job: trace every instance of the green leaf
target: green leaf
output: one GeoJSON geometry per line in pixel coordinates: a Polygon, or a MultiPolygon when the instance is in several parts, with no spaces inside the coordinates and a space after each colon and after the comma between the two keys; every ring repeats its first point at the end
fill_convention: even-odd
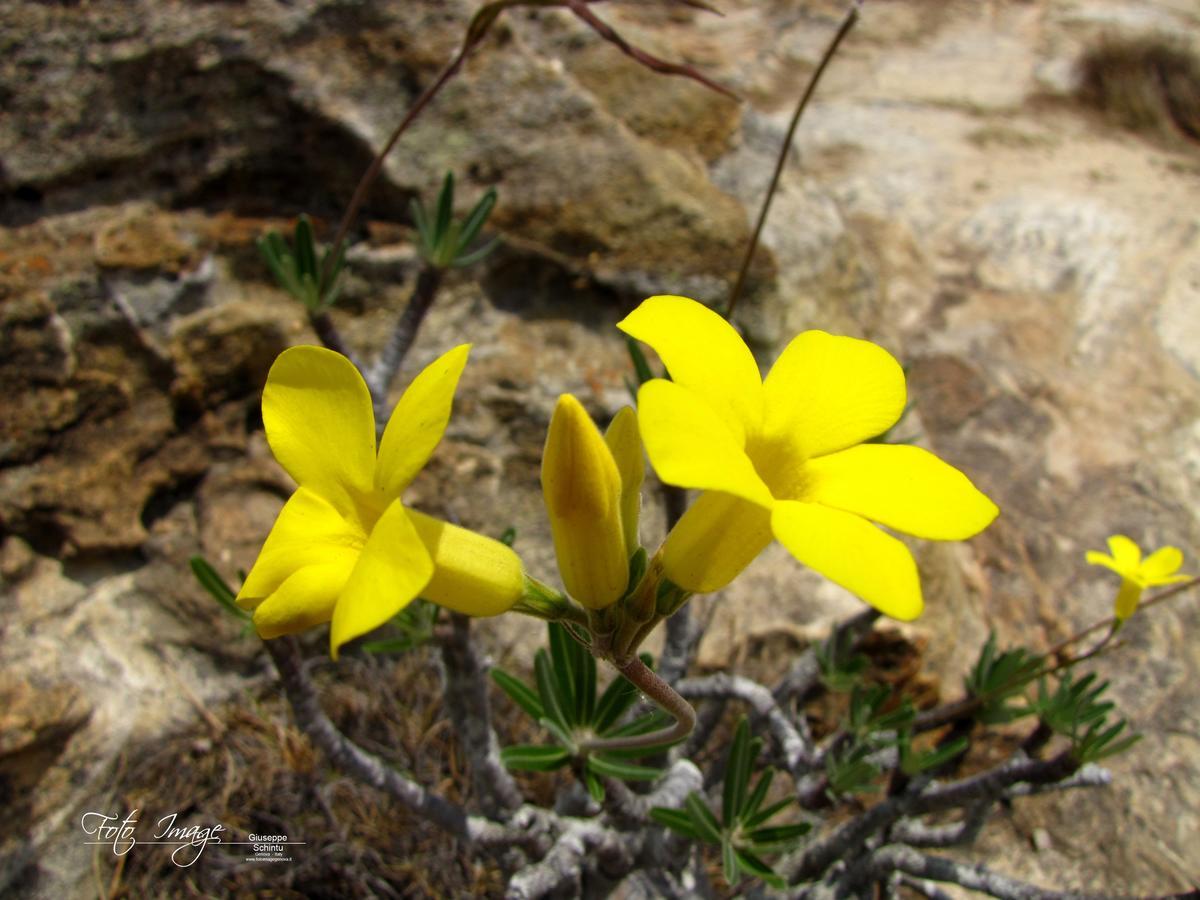
{"type": "Polygon", "coordinates": [[[603,783],[598,776],[586,767],[583,774],[585,785],[589,794],[596,803],[603,803],[605,796],[605,789],[603,783]]]}
{"type": "Polygon", "coordinates": [[[464,268],[474,264],[484,259],[500,246],[502,240],[497,236],[479,248],[469,253],[456,257],[451,264],[456,268],[464,268]]]}
{"type": "Polygon", "coordinates": [[[430,230],[428,217],[424,206],[418,198],[414,197],[410,201],[410,210],[417,233],[419,246],[423,257],[427,258],[431,255],[433,244],[433,237],[430,230]]]}
{"type": "Polygon", "coordinates": [[[489,216],[497,201],[497,191],[493,188],[489,188],[468,215],[462,225],[459,240],[455,250],[456,258],[460,257],[467,248],[476,238],[489,216]]]}
{"type": "Polygon", "coordinates": [[[761,774],[753,790],[744,805],[739,815],[740,820],[744,821],[756,815],[767,795],[776,771],[769,766],[761,774]]]}
{"type": "Polygon", "coordinates": [[[746,791],[750,776],[750,771],[754,760],[751,756],[751,743],[747,719],[743,716],[738,722],[728,755],[723,790],[723,822],[732,823],[738,818],[746,799],[746,791]]]}
{"type": "Polygon", "coordinates": [[[705,840],[699,828],[694,825],[690,816],[685,811],[661,807],[654,807],[649,812],[651,819],[657,823],[666,827],[688,838],[701,841],[705,840]]]}
{"type": "MultiPolygon", "coordinates": [[[[655,377],[638,342],[632,337],[626,336],[626,344],[639,386],[655,377]]],[[[636,400],[636,393],[634,399],[636,400]]]]}
{"type": "Polygon", "coordinates": [[[739,865],[736,851],[729,840],[724,840],[721,847],[722,851],[722,870],[723,876],[726,882],[730,887],[734,887],[739,881],[739,865]]]}
{"type": "Polygon", "coordinates": [[[501,760],[506,768],[516,771],[550,771],[560,768],[569,762],[571,757],[568,751],[560,746],[516,745],[501,749],[501,760]]]}
{"type": "Polygon", "coordinates": [[[584,647],[572,638],[572,642],[579,651],[576,655],[578,666],[576,674],[576,698],[577,720],[581,723],[591,723],[595,712],[597,697],[597,666],[595,657],[584,647]]]}
{"type": "Polygon", "coordinates": [[[594,755],[589,755],[586,763],[589,769],[599,775],[627,781],[652,781],[658,778],[662,773],[660,769],[652,767],[631,764],[610,756],[594,755]]]}
{"type": "Polygon", "coordinates": [[[786,881],[781,877],[759,857],[749,850],[743,847],[733,848],[739,869],[761,880],[772,887],[782,891],[786,886],[786,881]]]}
{"type": "Polygon", "coordinates": [[[296,259],[296,270],[298,277],[308,276],[315,279],[317,272],[314,235],[311,223],[306,215],[301,215],[297,221],[294,234],[294,251],[296,259]]]}
{"type": "Polygon", "coordinates": [[[553,674],[553,680],[564,716],[564,723],[569,726],[579,723],[576,680],[577,672],[571,645],[575,643],[559,622],[547,622],[553,674]]]}
{"type": "Polygon", "coordinates": [[[447,172],[437,202],[436,218],[433,237],[435,250],[439,255],[443,248],[442,246],[447,236],[452,218],[454,191],[454,178],[452,172],[447,172]]]}
{"type": "Polygon", "coordinates": [[[685,801],[685,809],[705,840],[711,843],[722,843],[722,827],[699,793],[691,791],[685,801]]]}
{"type": "Polygon", "coordinates": [[[235,593],[205,558],[199,555],[195,555],[189,558],[189,564],[194,575],[205,590],[229,613],[244,622],[252,621],[252,615],[237,605],[235,593]]]}
{"type": "Polygon", "coordinates": [[[622,676],[618,674],[601,695],[592,718],[593,728],[598,735],[606,735],[608,731],[635,702],[639,693],[638,688],[622,676]]]}
{"type": "Polygon", "coordinates": [[[554,722],[563,730],[569,733],[570,723],[563,712],[563,699],[559,693],[560,689],[555,678],[552,665],[549,656],[544,649],[539,649],[535,655],[535,676],[538,693],[546,715],[546,719],[554,722]]]}
{"type": "Polygon", "coordinates": [[[507,546],[512,547],[515,541],[517,534],[517,530],[515,526],[510,526],[499,536],[499,541],[507,546]]]}
{"type": "Polygon", "coordinates": [[[795,801],[795,797],[787,797],[757,812],[743,821],[742,825],[744,829],[753,829],[762,825],[783,810],[791,805],[795,801]]]}
{"type": "Polygon", "coordinates": [[[780,847],[791,844],[811,831],[811,824],[806,822],[761,828],[750,832],[747,836],[750,841],[757,845],[772,848],[780,847]]]}
{"type": "Polygon", "coordinates": [[[501,669],[493,668],[491,672],[491,677],[502,690],[519,706],[536,721],[546,716],[545,709],[536,692],[523,682],[501,669]]]}

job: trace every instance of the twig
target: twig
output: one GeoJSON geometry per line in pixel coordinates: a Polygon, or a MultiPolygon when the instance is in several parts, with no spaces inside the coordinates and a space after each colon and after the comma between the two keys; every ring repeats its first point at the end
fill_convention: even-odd
{"type": "Polygon", "coordinates": [[[577,820],[571,820],[542,860],[516,873],[509,882],[505,896],[510,900],[530,900],[550,896],[582,896],[582,874],[586,868],[596,863],[604,869],[624,874],[634,867],[635,858],[626,842],[616,833],[594,820],[577,820]]]}
{"type": "Polygon", "coordinates": [[[425,318],[435,299],[444,274],[443,270],[429,263],[421,266],[411,297],[388,342],[366,378],[375,409],[377,428],[382,430],[385,425],[388,408],[387,401],[390,386],[410,349],[425,318]]]}
{"type": "Polygon", "coordinates": [[[725,319],[731,317],[739,300],[775,193],[799,122],[820,80],[843,40],[857,21],[862,0],[854,0],[851,6],[809,80],[808,84],[795,109],[777,159],[775,168],[760,210],[758,218],[730,297],[730,301],[725,312],[725,319]]]}
{"type": "Polygon", "coordinates": [[[910,847],[892,844],[879,848],[870,856],[870,870],[875,878],[884,878],[896,871],[920,878],[955,884],[1005,900],[1075,900],[1081,898],[1106,896],[1046,890],[999,874],[980,864],[966,864],[939,857],[926,855],[910,847]]]}
{"type": "Polygon", "coordinates": [[[552,813],[536,807],[524,806],[513,815],[507,825],[467,814],[461,807],[429,792],[357,745],[334,725],[322,710],[315,689],[304,670],[298,645],[294,638],[287,636],[263,642],[275,665],[298,726],[329,759],[333,765],[362,782],[384,792],[415,813],[464,841],[486,847],[521,847],[537,857],[546,851],[551,834],[561,827],[552,813]]]}
{"type": "Polygon", "coordinates": [[[472,783],[483,813],[491,818],[500,818],[522,806],[523,798],[515,782],[501,761],[499,743],[492,727],[485,666],[477,654],[470,635],[470,618],[457,613],[450,613],[450,627],[441,631],[441,652],[446,676],[445,691],[445,705],[469,762],[472,783]]]}
{"type": "Polygon", "coordinates": [[[747,703],[755,713],[765,721],[782,754],[787,770],[796,777],[813,764],[813,749],[777,704],[769,689],[745,677],[725,674],[717,674],[705,677],[684,680],[677,684],[677,690],[685,697],[692,699],[732,698],[747,703]]]}

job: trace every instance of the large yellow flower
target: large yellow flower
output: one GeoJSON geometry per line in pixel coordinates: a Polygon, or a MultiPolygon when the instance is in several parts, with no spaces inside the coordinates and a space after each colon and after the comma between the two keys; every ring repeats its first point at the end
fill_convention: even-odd
{"type": "Polygon", "coordinates": [[[380,626],[419,595],[469,615],[493,615],[509,609],[523,593],[524,572],[518,557],[502,543],[405,508],[399,497],[427,461],[446,429],[456,386],[470,348],[462,344],[434,361],[415,378],[396,405],[376,453],[376,430],[369,391],[357,369],[345,357],[326,349],[304,345],[284,351],[272,365],[263,394],[263,418],[267,440],[277,460],[299,485],[281,511],[237,598],[239,605],[254,609],[254,622],[261,637],[270,638],[332,621],[330,640],[334,658],[341,644],[380,626]]]}
{"type": "Polygon", "coordinates": [[[764,381],[749,349],[726,320],[699,303],[683,297],[659,296],[646,300],[617,326],[657,350],[673,380],[654,379],[641,386],[638,398],[639,427],[650,459],[663,482],[704,491],[672,530],[661,552],[666,577],[688,591],[709,592],[728,584],[775,537],[799,560],[892,617],[909,621],[921,613],[923,602],[915,562],[905,545],[873,523],[927,539],[958,540],[979,533],[999,511],[961,472],[916,446],[862,443],[897,423],[907,400],[903,372],[893,356],[871,342],[814,331],[803,332],[788,344],[764,381]]]}

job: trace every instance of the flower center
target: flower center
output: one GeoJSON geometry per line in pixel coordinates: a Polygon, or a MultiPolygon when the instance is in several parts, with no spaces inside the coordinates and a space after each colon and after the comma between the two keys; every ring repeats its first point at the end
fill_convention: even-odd
{"type": "Polygon", "coordinates": [[[755,434],[747,440],[746,451],[757,473],[777,500],[803,500],[809,484],[809,478],[805,467],[806,458],[796,443],[785,435],[764,436],[755,434]]]}

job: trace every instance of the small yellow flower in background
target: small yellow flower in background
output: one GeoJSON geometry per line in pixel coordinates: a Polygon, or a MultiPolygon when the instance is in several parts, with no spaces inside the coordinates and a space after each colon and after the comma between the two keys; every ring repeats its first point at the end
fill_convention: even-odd
{"type": "Polygon", "coordinates": [[[751,353],[732,326],[709,308],[685,297],[657,296],[645,301],[617,326],[657,350],[673,380],[649,380],[638,392],[638,420],[648,456],[663,482],[704,491],[668,535],[661,554],[666,577],[687,591],[706,592],[725,586],[776,537],[799,560],[895,619],[910,620],[921,614],[923,603],[915,561],[905,545],[875,525],[936,541],[966,539],[991,524],[999,509],[960,472],[919,447],[862,443],[896,424],[907,400],[902,369],[887,351],[867,341],[809,330],[790,341],[764,381],[751,353]]]}
{"type": "Polygon", "coordinates": [[[447,427],[456,386],[466,362],[470,345],[460,345],[434,361],[415,378],[396,405],[378,448],[370,393],[357,368],[344,357],[325,348],[302,346],[285,350],[273,364],[264,389],[262,411],[267,440],[276,459],[299,485],[281,511],[236,600],[242,607],[254,610],[254,623],[262,638],[272,638],[331,621],[331,653],[335,659],[340,645],[380,626],[420,594],[436,603],[472,615],[493,615],[509,609],[523,593],[524,572],[517,554],[499,542],[405,508],[398,498],[429,459],[447,427]]]}
{"type": "Polygon", "coordinates": [[[1098,551],[1087,551],[1085,560],[1090,564],[1106,567],[1121,576],[1122,581],[1115,603],[1115,617],[1122,622],[1132,616],[1136,610],[1142,593],[1147,587],[1162,586],[1187,581],[1191,576],[1177,573],[1184,559],[1179,548],[1171,546],[1162,547],[1143,559],[1141,549],[1133,540],[1124,535],[1112,535],[1107,541],[1111,556],[1098,551]]]}
{"type": "MultiPolygon", "coordinates": [[[[549,518],[559,571],[568,594],[585,607],[601,610],[615,602],[625,591],[629,575],[629,555],[621,508],[628,503],[623,492],[622,474],[612,451],[578,400],[569,394],[560,395],[548,430],[541,471],[543,494],[549,518]]],[[[620,452],[623,463],[632,472],[627,425],[622,425],[612,438],[620,452]]]]}

